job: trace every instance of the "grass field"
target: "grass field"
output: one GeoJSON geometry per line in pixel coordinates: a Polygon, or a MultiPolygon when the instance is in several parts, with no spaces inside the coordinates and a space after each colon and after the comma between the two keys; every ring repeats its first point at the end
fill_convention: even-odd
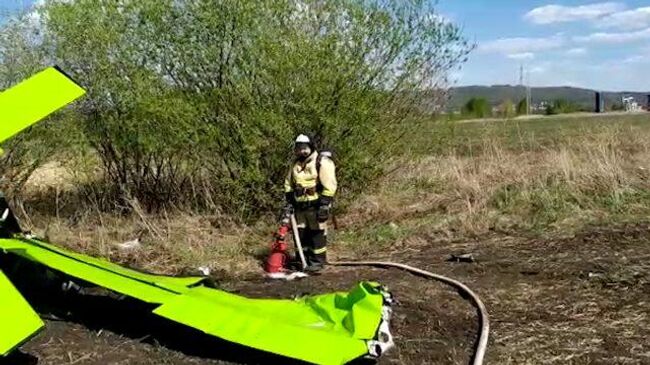
{"type": "MultiPolygon", "coordinates": [[[[557,117],[523,121],[451,123],[432,122],[406,141],[403,154],[390,161],[390,173],[337,216],[338,227],[333,230],[331,257],[387,259],[409,263],[462,279],[483,297],[492,316],[493,332],[488,353],[488,364],[650,364],[650,305],[647,294],[650,290],[650,227],[650,114],[610,117],[557,117]],[[451,253],[473,253],[479,262],[472,264],[456,264],[445,261],[451,253]]],[[[140,213],[125,218],[91,211],[55,215],[50,208],[63,206],[67,203],[55,201],[57,188],[40,179],[38,189],[52,201],[41,209],[26,199],[23,215],[37,233],[46,233],[52,241],[145,269],[168,273],[180,273],[199,266],[208,266],[225,287],[254,296],[288,296],[298,293],[343,289],[359,279],[374,279],[387,283],[402,300],[395,323],[398,347],[381,363],[466,363],[475,333],[472,309],[446,288],[391,271],[331,269],[320,277],[297,283],[267,283],[259,280],[260,265],[275,227],[271,216],[251,226],[241,226],[220,215],[196,215],[185,211],[152,216],[140,213]],[[121,252],[114,244],[140,237],[143,248],[121,252]]],[[[84,364],[102,360],[104,350],[118,358],[138,354],[141,364],[160,363],[157,353],[172,363],[213,363],[203,359],[154,350],[133,339],[125,349],[111,351],[113,340],[91,341],[79,351],[95,352],[84,364]]],[[[57,350],[38,347],[42,338],[31,345],[34,352],[46,354],[45,363],[56,363],[57,350]]],[[[79,331],[77,327],[52,334],[63,338],[79,331]]]]}
{"type": "MultiPolygon", "coordinates": [[[[516,232],[539,235],[574,232],[589,224],[644,221],[650,212],[650,114],[613,117],[550,117],[536,120],[456,123],[432,122],[406,141],[402,155],[395,157],[388,168],[391,172],[354,202],[343,202],[349,209],[336,217],[338,228],[333,230],[334,255],[350,255],[365,254],[410,238],[415,233],[423,231],[443,237],[472,237],[493,231],[516,232]]],[[[65,191],[75,188],[66,178],[65,168],[48,167],[34,174],[24,205],[19,210],[34,230],[79,249],[111,257],[150,269],[176,273],[184,267],[213,266],[232,276],[255,274],[259,268],[258,259],[264,253],[275,225],[272,214],[251,226],[240,226],[224,216],[176,212],[151,216],[136,210],[132,216],[125,217],[102,213],[91,208],[78,209],[77,202],[65,200],[65,191]],[[141,238],[146,254],[117,251],[113,244],[141,238]]]]}
{"type": "MultiPolygon", "coordinates": [[[[417,135],[408,155],[396,162],[397,168],[373,191],[356,203],[348,221],[360,221],[363,228],[371,225],[369,242],[389,231],[394,236],[408,236],[408,231],[423,226],[430,230],[434,227],[448,235],[475,235],[495,230],[544,234],[562,231],[569,233],[589,223],[644,220],[650,212],[649,178],[650,160],[650,115],[635,115],[615,118],[553,118],[526,121],[478,122],[437,126],[417,135]],[[397,221],[404,221],[395,229],[397,221]]],[[[358,234],[350,233],[352,237],[358,240],[358,234]]]]}

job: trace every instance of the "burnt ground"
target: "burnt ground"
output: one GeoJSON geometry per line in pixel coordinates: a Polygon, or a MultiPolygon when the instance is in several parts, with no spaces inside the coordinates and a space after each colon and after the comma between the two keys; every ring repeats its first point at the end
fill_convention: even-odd
{"type": "MultiPolygon", "coordinates": [[[[453,242],[436,242],[409,248],[395,248],[398,252],[379,258],[407,263],[464,281],[481,296],[490,313],[491,333],[486,362],[490,364],[650,364],[650,227],[645,225],[630,225],[612,228],[592,228],[572,237],[545,239],[495,233],[484,237],[453,242]],[[471,252],[478,261],[473,263],[446,262],[448,255],[471,252]]],[[[69,301],[71,312],[50,313],[53,306],[44,305],[37,309],[47,318],[47,328],[6,362],[12,364],[179,364],[288,363],[283,359],[272,358],[241,348],[209,339],[168,323],[162,323],[148,316],[146,308],[139,308],[103,297],[69,301]]],[[[469,362],[476,335],[477,322],[474,309],[452,289],[442,284],[410,275],[397,270],[340,268],[330,267],[323,275],[293,282],[270,282],[256,277],[237,282],[223,281],[222,288],[248,296],[285,298],[297,295],[348,289],[361,280],[376,280],[389,287],[399,301],[392,324],[397,346],[381,360],[379,364],[465,364],[469,362]]],[[[420,242],[432,238],[420,236],[420,242]]]]}

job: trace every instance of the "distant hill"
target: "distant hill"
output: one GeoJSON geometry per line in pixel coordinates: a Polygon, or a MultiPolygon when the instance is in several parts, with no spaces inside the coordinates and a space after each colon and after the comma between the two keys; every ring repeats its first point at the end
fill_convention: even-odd
{"type": "MultiPolygon", "coordinates": [[[[486,98],[490,104],[494,106],[498,105],[505,100],[509,99],[515,103],[525,97],[525,86],[499,85],[494,85],[492,86],[469,86],[455,87],[450,90],[451,98],[447,108],[454,110],[460,109],[467,101],[473,97],[479,97],[486,98]]],[[[531,88],[532,104],[536,104],[543,101],[550,102],[556,99],[564,99],[577,104],[586,109],[592,109],[595,105],[595,91],[593,90],[571,87],[536,87],[531,88]]],[[[650,92],[643,93],[635,92],[604,92],[606,107],[616,103],[620,105],[622,96],[632,96],[640,104],[645,106],[647,102],[647,96],[650,92]]]]}

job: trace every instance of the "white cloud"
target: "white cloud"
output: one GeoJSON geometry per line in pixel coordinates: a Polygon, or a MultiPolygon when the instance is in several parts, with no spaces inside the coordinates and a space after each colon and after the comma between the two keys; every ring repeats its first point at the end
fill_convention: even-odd
{"type": "Polygon", "coordinates": [[[596,24],[598,27],[605,28],[615,28],[627,30],[640,29],[650,27],[650,7],[643,7],[635,9],[619,12],[608,15],[599,20],[596,24]]]}
{"type": "Polygon", "coordinates": [[[629,64],[642,63],[647,61],[650,60],[650,57],[643,55],[635,55],[625,58],[622,62],[622,63],[629,64]]]}
{"type": "Polygon", "coordinates": [[[585,48],[580,47],[576,48],[573,48],[566,51],[566,55],[571,56],[581,56],[586,54],[587,53],[587,49],[585,48]]]}
{"type": "Polygon", "coordinates": [[[539,74],[544,73],[547,71],[547,67],[543,66],[535,66],[531,68],[530,71],[533,74],[539,74]]]}
{"type": "Polygon", "coordinates": [[[646,40],[650,40],[650,27],[642,30],[631,32],[608,33],[604,32],[595,33],[585,36],[577,36],[573,38],[575,42],[584,43],[596,43],[613,44],[628,43],[646,40]]]}
{"type": "Polygon", "coordinates": [[[534,53],[530,52],[523,52],[525,53],[520,53],[508,54],[507,57],[511,59],[520,60],[529,60],[534,59],[535,56],[534,53]]]}
{"type": "Polygon", "coordinates": [[[524,19],[536,24],[549,24],[563,22],[569,22],[583,20],[593,20],[608,15],[622,11],[626,9],[625,5],[621,3],[611,2],[605,2],[586,5],[576,6],[566,6],[553,4],[535,8],[524,15],[524,19]]]}
{"type": "Polygon", "coordinates": [[[622,61],[623,64],[643,64],[650,63],[650,46],[640,49],[637,54],[629,56],[622,61]]]}
{"type": "Polygon", "coordinates": [[[500,53],[508,55],[527,53],[537,51],[541,51],[560,48],[566,44],[566,40],[563,36],[556,35],[556,36],[544,38],[526,38],[522,37],[518,38],[503,38],[491,41],[489,41],[479,45],[478,51],[484,53],[500,53]]]}

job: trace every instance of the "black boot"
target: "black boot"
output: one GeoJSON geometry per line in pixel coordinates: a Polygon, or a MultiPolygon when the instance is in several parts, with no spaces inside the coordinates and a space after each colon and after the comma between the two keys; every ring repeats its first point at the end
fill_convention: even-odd
{"type": "Polygon", "coordinates": [[[309,251],[309,264],[308,271],[313,272],[317,272],[321,271],[324,267],[327,261],[327,248],[326,246],[327,242],[327,238],[324,230],[314,230],[310,232],[313,245],[309,251]]]}

